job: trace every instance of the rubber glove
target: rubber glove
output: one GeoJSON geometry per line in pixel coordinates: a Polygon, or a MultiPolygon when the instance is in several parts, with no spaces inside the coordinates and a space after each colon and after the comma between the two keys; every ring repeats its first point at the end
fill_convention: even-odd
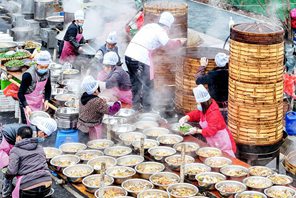
{"type": "Polygon", "coordinates": [[[208,64],[208,59],[206,57],[202,57],[200,60],[200,65],[204,67],[206,67],[208,64]]]}
{"type": "Polygon", "coordinates": [[[187,121],[188,123],[189,117],[187,115],[185,116],[183,116],[179,121],[180,126],[183,126],[187,121]]]}

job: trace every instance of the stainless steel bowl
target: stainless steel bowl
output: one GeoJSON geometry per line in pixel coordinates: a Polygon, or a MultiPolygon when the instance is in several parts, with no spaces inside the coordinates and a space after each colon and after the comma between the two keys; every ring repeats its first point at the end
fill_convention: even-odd
{"type": "Polygon", "coordinates": [[[54,98],[56,101],[60,106],[64,106],[65,102],[70,101],[73,99],[76,99],[77,97],[76,95],[72,94],[59,94],[54,97],[54,98]]]}
{"type": "MultiPolygon", "coordinates": [[[[112,197],[127,196],[127,191],[120,187],[116,186],[108,186],[103,188],[104,194],[104,198],[105,196],[108,197],[112,197]]],[[[102,198],[99,195],[99,193],[100,189],[99,189],[94,193],[96,194],[94,194],[96,198],[102,198]]]]}
{"type": "Polygon", "coordinates": [[[161,135],[157,137],[157,140],[161,145],[166,146],[172,146],[179,143],[183,141],[183,137],[178,135],[172,134],[164,134],[166,135],[161,135]]]}
{"type": "Polygon", "coordinates": [[[66,79],[72,79],[78,76],[79,76],[80,73],[79,70],[75,69],[68,69],[64,70],[62,74],[63,74],[63,78],[66,79]]]}
{"type": "Polygon", "coordinates": [[[128,147],[124,146],[111,146],[113,147],[109,147],[104,150],[104,154],[109,156],[116,157],[120,157],[131,154],[132,153],[132,149],[128,147]]]}
{"type": "Polygon", "coordinates": [[[222,181],[215,184],[215,188],[219,191],[220,195],[227,198],[232,197],[237,193],[240,193],[246,190],[248,188],[243,183],[236,181],[232,181],[228,180],[226,181],[222,181]],[[228,187],[230,187],[234,190],[232,192],[228,191],[225,191],[225,189],[223,189],[228,187]]]}
{"type": "Polygon", "coordinates": [[[68,181],[72,183],[80,183],[84,177],[85,177],[93,173],[94,169],[91,166],[83,164],[78,164],[76,165],[70,166],[66,168],[63,170],[63,174],[67,177],[68,181]]]}
{"type": "Polygon", "coordinates": [[[80,159],[78,156],[72,155],[59,155],[54,157],[50,160],[50,164],[54,167],[55,170],[59,172],[63,170],[65,168],[69,166],[74,165],[78,163],[79,163],[80,159]]]}
{"type": "Polygon", "coordinates": [[[210,167],[211,167],[212,171],[216,172],[220,172],[220,169],[225,166],[230,165],[232,164],[232,160],[229,159],[225,157],[210,157],[208,158],[204,161],[205,162],[203,163],[210,167]]]}
{"type": "Polygon", "coordinates": [[[66,80],[62,80],[57,83],[60,84],[62,86],[69,86],[76,85],[80,85],[81,81],[80,83],[80,80],[74,79],[64,79],[66,80]]]}
{"type": "Polygon", "coordinates": [[[79,100],[73,100],[65,102],[65,106],[68,107],[77,108],[78,110],[79,106],[79,100]]]}
{"type": "Polygon", "coordinates": [[[273,198],[285,197],[294,198],[296,195],[296,191],[293,189],[289,187],[283,186],[273,186],[264,190],[264,194],[268,196],[266,197],[273,198]],[[273,195],[275,193],[279,196],[275,196],[273,195]]]}
{"type": "Polygon", "coordinates": [[[177,174],[170,172],[159,172],[161,173],[156,173],[150,176],[149,181],[155,186],[159,189],[162,190],[167,190],[168,186],[174,184],[178,183],[180,182],[180,178],[177,174]],[[161,178],[164,180],[161,180],[167,182],[164,184],[159,182],[160,177],[161,178]]]}
{"type": "Polygon", "coordinates": [[[237,193],[235,196],[235,198],[241,198],[249,196],[249,197],[262,198],[266,198],[268,197],[264,194],[260,192],[254,191],[243,191],[245,192],[237,193]]]}
{"type": "MultiPolygon", "coordinates": [[[[182,135],[186,134],[182,131],[180,131],[180,124],[179,123],[175,123],[170,125],[170,130],[171,130],[175,133],[177,133],[181,135],[182,135]]],[[[192,127],[190,124],[186,123],[185,122],[184,126],[192,127]]]]}
{"type": "Polygon", "coordinates": [[[82,150],[80,151],[79,151],[75,154],[83,161],[81,162],[86,163],[90,160],[96,158],[100,156],[102,156],[105,154],[101,151],[97,150],[82,150]]]}
{"type": "MultiPolygon", "coordinates": [[[[181,155],[171,155],[173,156],[166,157],[165,160],[166,163],[171,170],[176,171],[180,171],[180,169],[182,162],[181,155]]],[[[196,160],[193,157],[186,155],[185,156],[185,163],[192,163],[196,160]]]]}
{"type": "Polygon", "coordinates": [[[243,180],[243,182],[250,190],[255,190],[260,192],[264,192],[264,189],[271,187],[273,184],[271,180],[266,178],[266,177],[255,176],[251,176],[246,178],[243,180]]]}
{"type": "Polygon", "coordinates": [[[51,94],[53,96],[55,96],[61,94],[67,94],[68,92],[68,90],[64,88],[53,88],[51,94]]]}
{"type": "Polygon", "coordinates": [[[225,179],[227,178],[223,175],[219,173],[213,172],[202,172],[204,173],[197,174],[196,177],[195,177],[198,182],[198,185],[208,190],[214,190],[215,188],[215,184],[221,181],[227,180],[225,179]]]}
{"type": "Polygon", "coordinates": [[[240,182],[248,176],[249,172],[248,168],[242,167],[244,166],[236,165],[228,165],[221,168],[220,171],[223,175],[227,176],[228,179],[236,181],[240,181],[240,182]]]}
{"type": "Polygon", "coordinates": [[[136,173],[136,172],[133,168],[124,166],[115,166],[111,167],[106,170],[106,174],[111,177],[114,178],[115,184],[121,184],[126,180],[132,178],[136,173]],[[122,176],[119,175],[124,173],[126,173],[126,175],[122,176]]]}
{"type": "Polygon", "coordinates": [[[62,153],[62,151],[61,150],[54,147],[43,147],[46,157],[47,160],[49,160],[56,156],[61,155],[62,153]]]}
{"type": "Polygon", "coordinates": [[[149,179],[150,176],[156,173],[163,171],[165,168],[164,164],[163,164],[156,162],[145,162],[138,164],[135,168],[135,169],[140,176],[141,178],[145,179],[149,179]]]}
{"type": "Polygon", "coordinates": [[[165,191],[161,190],[151,189],[150,190],[146,190],[139,193],[137,197],[138,198],[158,198],[160,197],[165,198],[169,198],[169,194],[165,191]]]}
{"type": "Polygon", "coordinates": [[[101,165],[102,163],[106,163],[106,168],[109,168],[115,166],[117,164],[117,160],[115,158],[108,156],[102,156],[95,158],[91,160],[89,160],[87,164],[93,167],[95,171],[95,172],[99,174],[101,169],[101,165]]]}
{"type": "Polygon", "coordinates": [[[199,159],[203,162],[204,162],[206,158],[211,157],[218,157],[222,156],[222,151],[220,149],[213,147],[201,147],[203,148],[199,148],[196,153],[199,157],[199,159]]]}
{"type": "Polygon", "coordinates": [[[112,133],[113,131],[112,135],[113,139],[115,139],[119,138],[119,135],[123,133],[131,132],[135,131],[136,127],[134,125],[130,124],[119,124],[121,125],[116,125],[112,127],[112,133]]]}
{"type": "Polygon", "coordinates": [[[153,184],[150,182],[146,180],[142,179],[131,179],[124,181],[121,186],[129,193],[133,196],[135,197],[141,192],[145,190],[151,189],[153,188],[153,184]],[[131,189],[132,188],[134,189],[131,189]]]}
{"type": "Polygon", "coordinates": [[[156,122],[161,119],[161,116],[159,114],[155,113],[142,113],[138,115],[138,120],[147,121],[154,121],[156,122]]]}
{"type": "Polygon", "coordinates": [[[132,117],[136,114],[136,111],[132,109],[122,108],[121,108],[117,114],[116,112],[116,116],[121,117],[127,118],[128,119],[132,117]]]}
{"type": "Polygon", "coordinates": [[[188,163],[190,164],[185,164],[184,170],[185,169],[184,173],[187,179],[192,180],[190,181],[195,181],[196,179],[195,180],[196,175],[202,173],[206,172],[210,172],[211,170],[211,168],[204,164],[200,163],[188,163]]]}
{"type": "Polygon", "coordinates": [[[174,150],[175,148],[177,152],[181,153],[182,149],[182,148],[185,144],[185,154],[189,155],[193,157],[194,157],[198,156],[196,154],[196,152],[200,147],[197,143],[191,142],[183,142],[176,144],[173,146],[174,150]]]}
{"type": "Polygon", "coordinates": [[[276,174],[266,177],[272,181],[274,185],[278,185],[287,186],[291,184],[292,182],[293,184],[293,178],[289,176],[282,174],[276,174]]]}
{"type": "Polygon", "coordinates": [[[37,120],[35,119],[39,117],[46,118],[50,118],[50,115],[47,113],[43,111],[34,111],[30,114],[29,119],[30,123],[36,126],[37,124],[37,120]]]}
{"type": "Polygon", "coordinates": [[[104,150],[106,148],[110,147],[114,145],[114,142],[110,140],[104,139],[95,139],[97,140],[92,140],[87,143],[87,146],[92,149],[104,150]]]}
{"type": "Polygon", "coordinates": [[[68,107],[59,107],[56,111],[55,116],[61,119],[73,120],[77,120],[79,115],[79,110],[78,108],[68,107]]]}
{"type": "Polygon", "coordinates": [[[139,121],[134,124],[135,125],[137,129],[142,130],[143,130],[154,127],[158,127],[159,125],[157,122],[153,121],[139,121]]]}
{"type": "Polygon", "coordinates": [[[160,161],[164,159],[164,158],[175,154],[176,152],[176,150],[170,147],[161,146],[157,146],[157,147],[150,148],[148,151],[148,153],[155,159],[153,160],[160,161]]]}
{"type": "Polygon", "coordinates": [[[78,152],[79,151],[84,150],[88,147],[84,144],[80,143],[66,143],[62,144],[59,148],[64,153],[70,154],[74,154],[78,152]]]}
{"type": "MultiPolygon", "coordinates": [[[[151,139],[144,139],[144,148],[145,152],[149,150],[148,149],[152,148],[153,147],[159,146],[159,142],[155,140],[151,139]]],[[[132,144],[135,150],[139,150],[140,148],[140,141],[134,141],[132,144]]]]}
{"type": "MultiPolygon", "coordinates": [[[[82,180],[82,184],[85,186],[87,191],[91,193],[95,193],[96,190],[100,188],[100,183],[101,175],[99,174],[93,174],[95,175],[90,175],[86,177],[82,180]]],[[[113,184],[114,183],[114,179],[111,177],[107,175],[105,175],[104,178],[104,186],[109,186],[113,184]]]]}
{"type": "Polygon", "coordinates": [[[117,159],[117,164],[120,166],[124,166],[133,167],[143,162],[144,161],[144,157],[143,157],[139,155],[126,155],[128,156],[124,156],[117,159]]]}
{"type": "Polygon", "coordinates": [[[199,191],[197,187],[191,184],[187,183],[177,183],[179,184],[174,184],[169,186],[167,190],[168,193],[170,194],[171,198],[186,198],[191,197],[196,195],[199,191]],[[177,189],[186,189],[191,190],[191,191],[190,195],[189,193],[185,196],[181,196],[178,194],[176,192],[177,189]]]}
{"type": "Polygon", "coordinates": [[[252,176],[259,176],[266,177],[274,174],[274,171],[267,167],[263,166],[253,166],[249,168],[249,174],[252,176]]]}
{"type": "Polygon", "coordinates": [[[171,132],[168,129],[160,127],[150,127],[152,128],[145,129],[143,132],[143,134],[145,134],[147,138],[151,139],[155,139],[160,136],[163,135],[169,134],[171,132]]]}
{"type": "Polygon", "coordinates": [[[133,141],[140,141],[142,137],[143,138],[145,139],[146,137],[143,133],[137,132],[128,132],[126,133],[121,133],[119,136],[119,138],[126,146],[130,146],[131,145],[133,141]]]}
{"type": "Polygon", "coordinates": [[[113,126],[118,125],[125,124],[127,123],[127,119],[122,117],[115,117],[107,115],[108,116],[104,115],[104,117],[102,123],[106,125],[110,125],[113,126]]]}

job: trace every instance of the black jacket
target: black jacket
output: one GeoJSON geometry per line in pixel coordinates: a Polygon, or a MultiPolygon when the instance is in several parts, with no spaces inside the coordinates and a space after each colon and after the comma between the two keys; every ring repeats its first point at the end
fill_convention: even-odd
{"type": "Polygon", "coordinates": [[[228,69],[227,67],[223,67],[221,68],[217,67],[210,71],[205,75],[197,77],[196,82],[196,84],[206,84],[208,85],[208,89],[211,96],[215,101],[220,102],[224,102],[228,101],[228,75],[229,77],[228,69]]]}
{"type": "Polygon", "coordinates": [[[72,22],[72,23],[68,28],[64,37],[64,41],[69,41],[72,45],[77,51],[80,46],[80,44],[85,43],[84,39],[80,39],[82,40],[79,42],[77,42],[76,38],[77,34],[82,33],[82,28],[79,26],[74,23],[76,22],[72,22]]]}

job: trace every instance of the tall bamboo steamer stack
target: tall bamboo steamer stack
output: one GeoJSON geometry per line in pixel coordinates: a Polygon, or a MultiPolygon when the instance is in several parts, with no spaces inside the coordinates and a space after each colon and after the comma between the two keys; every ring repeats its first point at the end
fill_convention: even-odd
{"type": "Polygon", "coordinates": [[[192,110],[196,109],[196,102],[192,91],[195,86],[196,88],[196,75],[200,70],[200,60],[203,56],[208,58],[208,65],[205,71],[207,73],[216,67],[215,61],[214,61],[216,54],[220,52],[228,54],[228,51],[219,48],[203,47],[192,47],[190,48],[184,48],[181,54],[182,58],[178,61],[176,69],[176,83],[175,100],[175,104],[176,110],[180,113],[187,113],[192,110]]]}
{"type": "Polygon", "coordinates": [[[237,143],[251,145],[261,146],[274,144],[281,140],[283,136],[283,76],[284,68],[283,64],[284,54],[284,32],[282,28],[263,23],[245,23],[234,25],[231,30],[229,75],[228,125],[237,143]]]}

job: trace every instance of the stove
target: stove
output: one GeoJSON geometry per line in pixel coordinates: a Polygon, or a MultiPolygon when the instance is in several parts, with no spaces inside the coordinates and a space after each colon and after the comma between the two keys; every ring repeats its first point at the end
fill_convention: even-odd
{"type": "Polygon", "coordinates": [[[53,28],[40,28],[40,35],[42,43],[42,45],[48,49],[56,48],[57,44],[57,39],[54,37],[56,37],[58,33],[57,31],[52,29],[53,28]]]}

